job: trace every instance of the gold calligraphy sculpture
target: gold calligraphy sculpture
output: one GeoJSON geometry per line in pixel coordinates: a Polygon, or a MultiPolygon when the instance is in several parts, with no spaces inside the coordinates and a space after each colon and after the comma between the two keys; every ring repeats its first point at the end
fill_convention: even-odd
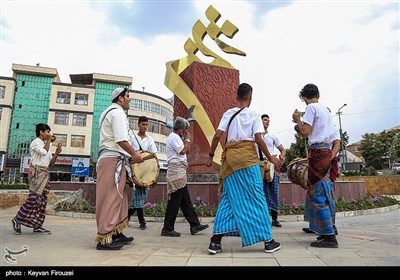
{"type": "MultiPolygon", "coordinates": [[[[214,7],[210,5],[205,12],[206,17],[210,22],[207,27],[198,19],[192,29],[193,40],[188,38],[184,45],[184,49],[188,55],[180,59],[167,62],[166,65],[167,69],[164,83],[182,102],[188,108],[194,106],[193,115],[206,137],[211,146],[212,137],[215,133],[215,129],[203,106],[192,91],[179,75],[194,61],[203,62],[195,55],[199,51],[204,55],[214,58],[210,64],[212,65],[235,69],[230,63],[215,53],[203,44],[203,40],[207,34],[216,44],[220,49],[226,53],[247,56],[244,52],[229,45],[217,38],[222,34],[232,39],[234,35],[238,32],[238,28],[227,19],[220,28],[216,23],[220,19],[221,15],[214,7]]],[[[214,165],[219,166],[222,151],[222,147],[219,143],[215,152],[214,165]]]]}

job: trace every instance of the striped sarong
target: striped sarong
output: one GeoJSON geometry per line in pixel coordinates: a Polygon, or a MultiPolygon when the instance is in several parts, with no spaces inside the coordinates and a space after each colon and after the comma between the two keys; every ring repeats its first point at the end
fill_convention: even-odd
{"type": "Polygon", "coordinates": [[[28,197],[24,204],[20,208],[15,217],[18,222],[27,227],[33,228],[37,228],[42,226],[45,220],[45,212],[47,204],[47,196],[50,191],[50,187],[47,183],[43,190],[42,195],[40,195],[30,190],[29,191],[28,197]]]}
{"type": "Polygon", "coordinates": [[[223,185],[221,197],[214,222],[213,234],[227,236],[240,236],[242,240],[242,246],[250,246],[262,241],[270,241],[272,237],[271,222],[265,197],[257,152],[253,142],[248,142],[244,141],[234,143],[228,142],[223,155],[222,168],[223,185]],[[228,167],[223,165],[228,163],[228,167]]]}
{"type": "Polygon", "coordinates": [[[334,230],[333,225],[335,225],[335,221],[336,207],[334,198],[333,193],[334,181],[333,183],[329,177],[329,174],[327,174],[324,179],[315,184],[313,188],[310,189],[310,197],[306,201],[306,205],[304,213],[304,220],[309,222],[309,229],[320,235],[330,235],[334,234],[334,230]]]}
{"type": "Polygon", "coordinates": [[[264,186],[264,191],[268,206],[270,210],[273,210],[279,212],[280,204],[279,196],[280,176],[278,176],[275,172],[273,180],[270,182],[265,181],[263,182],[264,186]]]}

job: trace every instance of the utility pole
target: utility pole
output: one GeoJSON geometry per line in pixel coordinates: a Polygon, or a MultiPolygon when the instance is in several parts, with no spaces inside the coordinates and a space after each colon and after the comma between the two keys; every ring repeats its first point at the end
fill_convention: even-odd
{"type": "Polygon", "coordinates": [[[345,170],[345,149],[343,143],[342,129],[341,122],[341,116],[340,116],[342,112],[340,110],[348,104],[344,104],[343,106],[339,108],[337,113],[339,117],[339,122],[340,142],[341,140],[340,148],[342,155],[342,170],[345,170]]]}

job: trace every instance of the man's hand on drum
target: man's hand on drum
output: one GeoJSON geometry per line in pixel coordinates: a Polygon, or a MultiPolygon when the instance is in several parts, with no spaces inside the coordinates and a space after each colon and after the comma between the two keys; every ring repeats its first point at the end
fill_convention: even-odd
{"type": "Polygon", "coordinates": [[[280,160],[276,157],[275,156],[271,156],[268,160],[275,165],[280,167],[281,165],[281,164],[280,160]]]}
{"type": "Polygon", "coordinates": [[[143,158],[142,158],[141,154],[135,151],[131,159],[131,161],[135,163],[139,163],[143,162],[143,158]]]}

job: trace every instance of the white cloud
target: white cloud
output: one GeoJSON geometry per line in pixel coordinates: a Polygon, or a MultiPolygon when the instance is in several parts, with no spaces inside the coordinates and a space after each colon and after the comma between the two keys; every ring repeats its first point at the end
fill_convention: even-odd
{"type": "MultiPolygon", "coordinates": [[[[240,72],[241,82],[248,82],[254,87],[254,93],[252,107],[260,113],[268,113],[271,118],[270,132],[277,132],[286,148],[294,141],[291,116],[294,109],[305,110],[297,94],[306,83],[316,83],[322,95],[320,101],[334,112],[345,103],[349,104],[343,110],[342,126],[349,134],[351,142],[359,140],[364,132],[377,132],[399,124],[399,110],[381,111],[387,113],[377,113],[346,115],[353,113],[371,111],[399,106],[399,66],[398,29],[392,29],[398,23],[399,11],[385,10],[368,23],[360,24],[360,19],[364,19],[371,15],[371,9],[376,9],[378,3],[358,2],[296,2],[291,5],[272,10],[259,20],[262,24],[255,27],[253,18],[257,10],[256,2],[232,1],[217,1],[212,4],[222,15],[219,24],[228,19],[238,27],[239,31],[232,40],[221,36],[223,41],[247,53],[246,57],[227,55],[213,46],[212,49],[232,63],[240,72]],[[377,124],[365,120],[367,116],[374,116],[377,124]],[[386,98],[376,98],[384,88],[386,98]]],[[[62,82],[70,83],[69,74],[86,73],[106,73],[133,77],[133,88],[147,91],[168,98],[173,94],[164,86],[165,62],[187,56],[182,47],[187,38],[191,37],[191,26],[181,27],[189,32],[184,35],[159,35],[147,41],[127,36],[108,19],[104,10],[84,2],[2,2],[2,19],[8,23],[2,29],[0,76],[12,76],[11,63],[34,65],[39,62],[43,66],[58,68],[62,82]]],[[[209,4],[198,0],[195,4],[198,13],[193,14],[193,25],[198,18],[207,26],[207,21],[204,13],[209,4]]],[[[206,38],[205,41],[208,47],[213,42],[206,38]]],[[[211,60],[198,55],[207,62],[211,60]]],[[[172,18],[180,15],[165,15],[172,18]]]]}

